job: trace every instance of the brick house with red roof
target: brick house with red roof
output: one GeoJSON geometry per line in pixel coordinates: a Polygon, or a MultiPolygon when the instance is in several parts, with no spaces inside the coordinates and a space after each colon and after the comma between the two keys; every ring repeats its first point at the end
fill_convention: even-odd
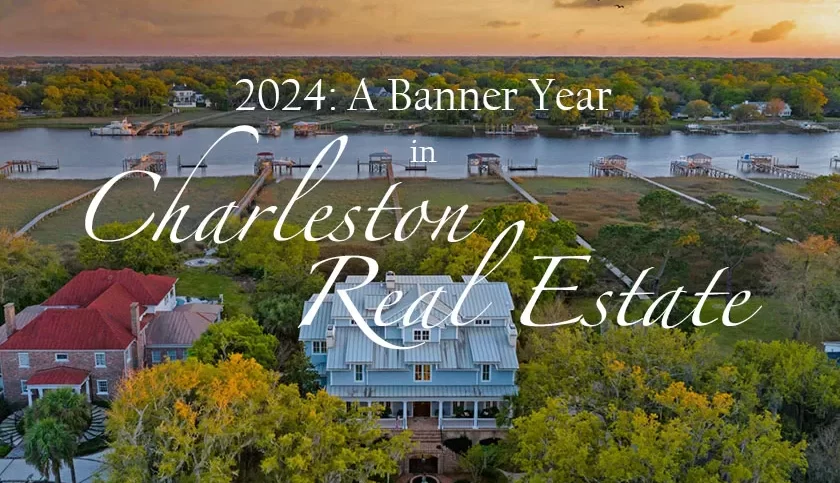
{"type": "MultiPolygon", "coordinates": [[[[58,388],[69,388],[92,399],[110,399],[120,379],[143,367],[149,358],[146,349],[147,332],[154,332],[158,344],[167,342],[167,332],[176,332],[173,342],[188,346],[204,331],[192,326],[184,330],[173,323],[173,317],[162,316],[178,310],[175,288],[177,278],[141,274],[129,269],[117,270],[99,269],[81,272],[39,306],[28,307],[17,315],[12,304],[4,305],[5,326],[0,331],[0,372],[3,378],[5,398],[10,401],[33,401],[46,391],[58,388]],[[152,330],[159,317],[163,322],[152,330]],[[184,336],[185,332],[192,335],[191,339],[184,336]]],[[[207,304],[205,309],[191,309],[190,313],[197,313],[216,321],[221,310],[219,306],[207,304]]]]}

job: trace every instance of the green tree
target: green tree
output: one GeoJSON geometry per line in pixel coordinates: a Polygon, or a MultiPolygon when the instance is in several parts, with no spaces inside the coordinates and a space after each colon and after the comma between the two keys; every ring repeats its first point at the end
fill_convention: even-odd
{"type": "Polygon", "coordinates": [[[625,118],[633,109],[636,105],[635,99],[627,94],[617,95],[614,99],[614,108],[622,113],[622,118],[625,118]]]}
{"type": "Polygon", "coordinates": [[[284,384],[294,385],[298,387],[301,396],[308,394],[314,394],[320,387],[320,379],[319,375],[312,365],[310,360],[306,355],[301,344],[299,344],[294,348],[281,366],[280,370],[281,374],[280,381],[284,384]]]}
{"type": "Polygon", "coordinates": [[[761,233],[757,226],[749,222],[745,222],[747,216],[758,214],[760,210],[757,200],[741,200],[731,195],[725,194],[716,194],[707,198],[707,202],[716,209],[704,211],[699,223],[698,231],[700,236],[700,241],[710,259],[719,263],[721,269],[727,266],[726,276],[727,300],[731,300],[733,289],[733,273],[738,268],[752,255],[761,250],[760,240],[761,233]]]}
{"type": "Polygon", "coordinates": [[[731,112],[732,119],[738,122],[747,122],[756,120],[760,118],[762,114],[756,104],[746,104],[742,103],[734,107],[731,112]]]}
{"type": "Polygon", "coordinates": [[[660,392],[651,395],[652,413],[639,408],[632,410],[611,410],[604,419],[591,412],[574,408],[558,398],[549,400],[546,407],[529,416],[516,420],[510,436],[518,447],[513,459],[525,472],[527,481],[598,481],[615,483],[633,481],[738,482],[745,483],[757,481],[780,483],[789,481],[793,473],[806,467],[804,455],[805,443],[793,444],[783,440],[777,421],[770,414],[752,415],[745,422],[731,416],[735,401],[727,394],[717,394],[711,397],[693,392],[680,383],[675,383],[660,392]]]}
{"type": "Polygon", "coordinates": [[[253,359],[262,366],[271,369],[277,367],[276,348],[279,341],[272,335],[264,333],[263,328],[252,318],[245,316],[239,316],[234,318],[221,321],[210,326],[190,348],[189,355],[205,363],[213,363],[229,359],[233,354],[239,354],[248,359],[253,359]]]}
{"type": "Polygon", "coordinates": [[[25,415],[24,424],[28,429],[42,419],[53,418],[65,424],[79,438],[88,428],[91,421],[91,408],[83,395],[75,393],[69,389],[55,389],[47,392],[28,408],[25,415]]]}
{"type": "Polygon", "coordinates": [[[72,461],[77,448],[77,436],[68,425],[53,417],[38,420],[28,428],[24,437],[24,458],[26,462],[35,467],[44,475],[52,474],[56,483],[61,483],[60,470],[63,464],[67,464],[71,471],[71,481],[76,483],[75,469],[72,461]]]}
{"type": "MultiPolygon", "coordinates": [[[[165,230],[160,240],[154,241],[152,237],[157,229],[156,225],[150,223],[145,230],[127,240],[109,243],[105,243],[86,237],[80,239],[77,257],[79,262],[86,268],[103,268],[116,269],[129,268],[146,274],[163,272],[175,266],[178,258],[178,246],[169,241],[169,230],[165,230]]],[[[122,238],[138,230],[142,225],[144,221],[138,220],[133,222],[126,223],[114,222],[95,228],[95,233],[100,239],[111,240],[122,238]]]]}
{"type": "Polygon", "coordinates": [[[694,100],[687,103],[683,111],[684,114],[696,120],[712,115],[711,105],[703,99],[697,99],[699,100],[694,100]]]}
{"type": "Polygon", "coordinates": [[[798,244],[778,244],[764,267],[768,288],[772,291],[774,298],[779,301],[792,326],[792,338],[797,341],[803,336],[813,339],[824,339],[838,335],[835,321],[840,319],[840,279],[836,276],[840,271],[840,249],[834,239],[813,236],[798,244]]]}
{"type": "Polygon", "coordinates": [[[4,303],[13,302],[19,307],[23,307],[41,302],[57,289],[67,278],[67,274],[61,263],[59,255],[52,247],[41,245],[25,235],[17,237],[9,231],[0,228],[0,302],[4,303]]]}
{"type": "Polygon", "coordinates": [[[658,125],[667,123],[670,116],[668,112],[662,109],[661,104],[661,99],[655,96],[649,95],[642,100],[639,106],[640,107],[639,118],[640,122],[645,125],[650,126],[658,125]]]}
{"type": "Polygon", "coordinates": [[[840,175],[836,174],[829,176],[824,176],[809,181],[801,192],[810,199],[786,203],[782,210],[780,217],[786,229],[790,231],[794,236],[803,239],[810,235],[819,235],[840,240],[840,175]]]}
{"type": "Polygon", "coordinates": [[[478,444],[470,447],[465,454],[459,457],[458,462],[460,468],[470,475],[470,481],[476,483],[480,483],[484,474],[497,468],[501,458],[500,448],[496,445],[486,445],[478,444]]]}

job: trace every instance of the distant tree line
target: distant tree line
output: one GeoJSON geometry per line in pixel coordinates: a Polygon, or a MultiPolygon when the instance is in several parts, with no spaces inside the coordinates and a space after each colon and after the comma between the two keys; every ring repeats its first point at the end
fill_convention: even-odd
{"type": "MultiPolygon", "coordinates": [[[[0,121],[14,119],[19,108],[45,111],[52,116],[98,116],[158,112],[167,104],[170,87],[180,83],[204,94],[217,110],[233,109],[246,98],[247,91],[235,83],[243,77],[258,82],[266,78],[299,80],[305,92],[323,78],[326,111],[335,106],[338,113],[349,106],[362,77],[371,86],[388,86],[388,78],[407,78],[415,87],[438,88],[519,88],[518,111],[530,113],[539,96],[528,78],[557,79],[554,85],[572,88],[609,88],[613,92],[606,105],[625,114],[638,105],[643,124],[654,124],[666,121],[669,115],[698,100],[709,105],[694,103],[689,111],[697,115],[713,105],[725,113],[745,101],[782,101],[790,104],[794,116],[808,118],[840,114],[840,61],[812,59],[769,59],[765,60],[636,58],[306,58],[109,59],[110,65],[97,58],[94,67],[87,67],[79,60],[37,58],[4,60],[6,67],[0,74],[0,121]]],[[[427,117],[432,121],[453,124],[470,117],[472,113],[443,111],[426,113],[380,111],[387,116],[427,117]]],[[[571,124],[605,115],[598,112],[558,111],[547,114],[551,123],[571,124]]],[[[480,115],[485,122],[511,121],[486,112],[480,115]]],[[[282,87],[282,96],[292,95],[291,85],[282,87]]]]}

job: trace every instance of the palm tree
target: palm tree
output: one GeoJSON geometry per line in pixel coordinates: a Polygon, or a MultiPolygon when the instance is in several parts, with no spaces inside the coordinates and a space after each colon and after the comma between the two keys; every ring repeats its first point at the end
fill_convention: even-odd
{"type": "Polygon", "coordinates": [[[55,418],[66,425],[80,437],[90,425],[91,419],[91,409],[84,396],[76,393],[69,389],[58,389],[47,392],[40,398],[27,411],[24,422],[27,427],[41,419],[51,417],[55,418]]]}
{"type": "Polygon", "coordinates": [[[24,457],[26,462],[34,466],[44,475],[48,477],[51,471],[54,476],[56,483],[61,483],[60,469],[63,463],[69,464],[72,483],[77,483],[73,461],[77,448],[77,437],[69,426],[52,417],[46,417],[38,420],[28,427],[24,439],[24,457]]]}

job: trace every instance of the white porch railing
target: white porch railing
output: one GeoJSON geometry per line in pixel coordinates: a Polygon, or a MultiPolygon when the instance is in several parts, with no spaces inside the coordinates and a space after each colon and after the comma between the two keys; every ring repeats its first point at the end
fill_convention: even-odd
{"type": "Polygon", "coordinates": [[[378,420],[380,428],[385,429],[401,429],[401,425],[398,425],[396,418],[381,418],[378,420]]]}
{"type": "MultiPolygon", "coordinates": [[[[474,420],[471,418],[443,418],[441,422],[442,426],[442,429],[474,429],[474,420]]],[[[495,418],[480,418],[476,421],[478,429],[499,429],[495,418]]]]}

